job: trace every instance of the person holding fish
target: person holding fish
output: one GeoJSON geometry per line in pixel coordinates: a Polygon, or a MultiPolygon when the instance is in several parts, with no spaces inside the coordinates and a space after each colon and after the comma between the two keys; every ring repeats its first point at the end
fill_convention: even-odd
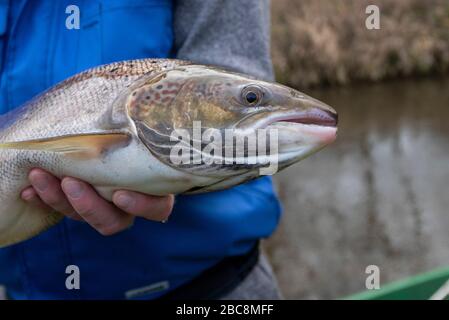
{"type": "Polygon", "coordinates": [[[17,0],[0,2],[0,112],[6,114],[0,117],[0,206],[0,284],[5,286],[8,298],[16,299],[281,299],[272,269],[259,249],[260,239],[270,236],[278,224],[281,209],[269,177],[258,178],[261,163],[238,165],[174,165],[169,161],[170,129],[189,126],[196,116],[209,127],[276,128],[279,132],[279,165],[282,169],[325,146],[335,138],[337,117],[332,108],[295,90],[268,81],[273,79],[269,45],[269,1],[134,0],[52,1],[17,0]],[[66,23],[68,6],[79,9],[79,28],[68,28],[66,23]],[[258,80],[210,66],[215,65],[265,80],[258,80]],[[175,58],[180,60],[161,60],[157,58],[175,58]]]}

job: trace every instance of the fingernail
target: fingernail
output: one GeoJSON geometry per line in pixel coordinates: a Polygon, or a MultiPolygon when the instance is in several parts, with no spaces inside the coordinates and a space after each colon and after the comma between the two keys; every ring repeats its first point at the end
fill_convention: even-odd
{"type": "Polygon", "coordinates": [[[27,200],[25,201],[29,201],[33,199],[34,198],[34,194],[33,190],[29,189],[27,189],[22,192],[22,199],[27,200]]]}
{"type": "Polygon", "coordinates": [[[70,197],[75,199],[79,198],[82,194],[83,190],[83,186],[78,182],[73,180],[67,180],[63,181],[62,187],[65,193],[70,197]]]}
{"type": "Polygon", "coordinates": [[[134,202],[134,198],[125,193],[119,193],[115,198],[115,204],[121,208],[124,209],[128,209],[132,206],[134,202]]]}
{"type": "Polygon", "coordinates": [[[30,175],[30,179],[33,186],[34,187],[40,192],[44,192],[48,187],[49,181],[48,183],[48,179],[46,175],[41,173],[34,172],[30,175]]]}

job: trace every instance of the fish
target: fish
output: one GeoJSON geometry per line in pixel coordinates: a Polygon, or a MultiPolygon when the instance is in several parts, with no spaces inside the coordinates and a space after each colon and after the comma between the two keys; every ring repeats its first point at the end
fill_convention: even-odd
{"type": "Polygon", "coordinates": [[[218,191],[238,185],[266,174],[263,170],[275,163],[276,173],[316,152],[336,140],[338,115],[332,107],[292,88],[273,82],[263,81],[250,76],[215,66],[174,59],[140,59],[117,62],[96,67],[77,74],[59,83],[17,108],[0,117],[0,248],[32,238],[60,221],[64,216],[56,211],[31,206],[20,198],[21,191],[29,185],[27,175],[32,168],[41,168],[60,178],[70,176],[89,182],[101,196],[110,202],[115,190],[129,190],[153,195],[190,194],[218,191]],[[253,132],[261,132],[256,141],[248,138],[253,132]],[[243,139],[244,143],[236,146],[243,139]]]}

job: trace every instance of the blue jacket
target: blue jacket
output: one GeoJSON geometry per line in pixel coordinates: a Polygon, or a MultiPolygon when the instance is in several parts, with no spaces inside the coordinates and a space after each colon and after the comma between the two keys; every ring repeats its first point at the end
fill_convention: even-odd
{"type": "MultiPolygon", "coordinates": [[[[5,285],[9,296],[15,299],[109,299],[134,298],[149,299],[157,297],[188,281],[226,256],[238,255],[247,252],[259,238],[269,236],[277,225],[280,209],[269,178],[264,178],[224,191],[201,195],[177,197],[174,210],[167,224],[138,219],[130,230],[108,237],[102,236],[85,223],[67,219],[35,238],[0,250],[0,285],[5,285]],[[80,271],[80,290],[68,290],[65,285],[67,265],[77,265],[80,271]]],[[[54,1],[0,0],[0,114],[18,106],[40,92],[69,76],[93,66],[120,60],[149,57],[170,57],[173,45],[173,4],[168,0],[135,0],[129,1],[107,0],[66,0],[54,1]],[[66,7],[72,4],[78,5],[81,13],[80,30],[69,30],[65,27],[66,7]]]]}

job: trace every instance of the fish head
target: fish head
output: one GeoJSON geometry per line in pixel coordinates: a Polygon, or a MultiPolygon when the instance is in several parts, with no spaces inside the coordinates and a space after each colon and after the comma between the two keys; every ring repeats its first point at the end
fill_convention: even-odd
{"type": "Polygon", "coordinates": [[[300,160],[317,151],[335,140],[337,129],[337,113],[330,106],[296,90],[280,84],[258,80],[248,76],[223,70],[213,67],[192,65],[170,70],[158,75],[138,86],[132,93],[128,102],[128,112],[136,125],[140,138],[156,157],[175,168],[197,174],[225,177],[247,174],[253,178],[264,173],[262,169],[276,162],[276,171],[300,160]]]}

